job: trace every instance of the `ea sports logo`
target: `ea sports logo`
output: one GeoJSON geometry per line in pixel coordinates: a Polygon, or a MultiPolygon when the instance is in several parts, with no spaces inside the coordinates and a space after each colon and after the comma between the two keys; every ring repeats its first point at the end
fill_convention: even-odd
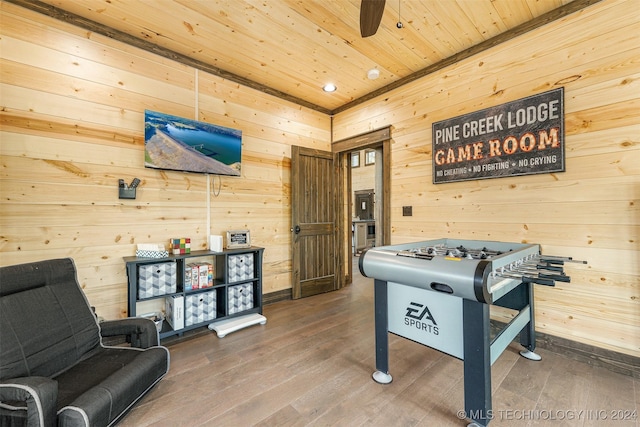
{"type": "Polygon", "coordinates": [[[437,323],[430,311],[427,305],[416,302],[410,302],[406,312],[404,321],[405,325],[416,328],[422,331],[436,335],[439,334],[437,323]]]}

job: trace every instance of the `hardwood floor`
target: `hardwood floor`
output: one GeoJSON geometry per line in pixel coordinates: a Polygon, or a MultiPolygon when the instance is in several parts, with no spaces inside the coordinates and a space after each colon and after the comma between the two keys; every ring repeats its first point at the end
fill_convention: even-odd
{"type": "MultiPolygon", "coordinates": [[[[372,380],[371,375],[375,369],[373,313],[373,281],[354,272],[354,283],[343,290],[293,301],[284,301],[263,307],[268,324],[255,326],[228,335],[221,339],[205,328],[181,340],[166,344],[171,352],[171,371],[122,421],[120,426],[444,426],[465,426],[469,423],[456,414],[463,409],[463,363],[457,359],[394,335],[390,335],[390,370],[394,381],[389,385],[380,385],[372,380]]],[[[533,362],[518,356],[519,346],[512,344],[492,366],[493,416],[490,426],[640,426],[640,379],[574,361],[544,349],[538,349],[543,361],[533,362]]]]}

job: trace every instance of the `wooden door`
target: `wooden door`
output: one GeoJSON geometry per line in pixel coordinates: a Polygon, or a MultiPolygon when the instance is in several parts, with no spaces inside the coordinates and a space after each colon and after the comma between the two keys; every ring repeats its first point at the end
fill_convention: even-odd
{"type": "Polygon", "coordinates": [[[339,288],[337,269],[338,259],[336,247],[337,241],[337,211],[336,207],[337,201],[335,188],[336,176],[332,153],[296,146],[292,146],[292,175],[291,179],[292,209],[292,256],[293,262],[292,297],[296,299],[335,290],[339,288]]]}

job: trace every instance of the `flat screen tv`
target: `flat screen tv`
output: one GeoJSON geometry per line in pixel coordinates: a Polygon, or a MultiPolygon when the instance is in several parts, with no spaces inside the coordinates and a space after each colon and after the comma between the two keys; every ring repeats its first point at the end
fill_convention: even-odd
{"type": "Polygon", "coordinates": [[[152,111],[145,109],[145,167],[159,169],[232,176],[241,176],[241,159],[242,137],[241,131],[211,124],[152,111]]]}

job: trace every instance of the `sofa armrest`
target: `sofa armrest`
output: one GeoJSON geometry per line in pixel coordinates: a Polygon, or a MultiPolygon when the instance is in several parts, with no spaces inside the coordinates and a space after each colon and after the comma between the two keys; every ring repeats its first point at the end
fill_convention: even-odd
{"type": "Polygon", "coordinates": [[[33,376],[9,379],[0,381],[0,402],[5,413],[10,412],[15,408],[17,410],[24,410],[24,403],[26,403],[27,426],[49,427],[53,427],[57,425],[56,405],[58,394],[58,385],[57,381],[44,377],[33,376]]]}
{"type": "Polygon", "coordinates": [[[133,347],[146,348],[159,345],[159,334],[155,324],[151,319],[132,317],[123,319],[100,322],[101,334],[103,337],[126,336],[127,342],[130,342],[133,347]]]}

